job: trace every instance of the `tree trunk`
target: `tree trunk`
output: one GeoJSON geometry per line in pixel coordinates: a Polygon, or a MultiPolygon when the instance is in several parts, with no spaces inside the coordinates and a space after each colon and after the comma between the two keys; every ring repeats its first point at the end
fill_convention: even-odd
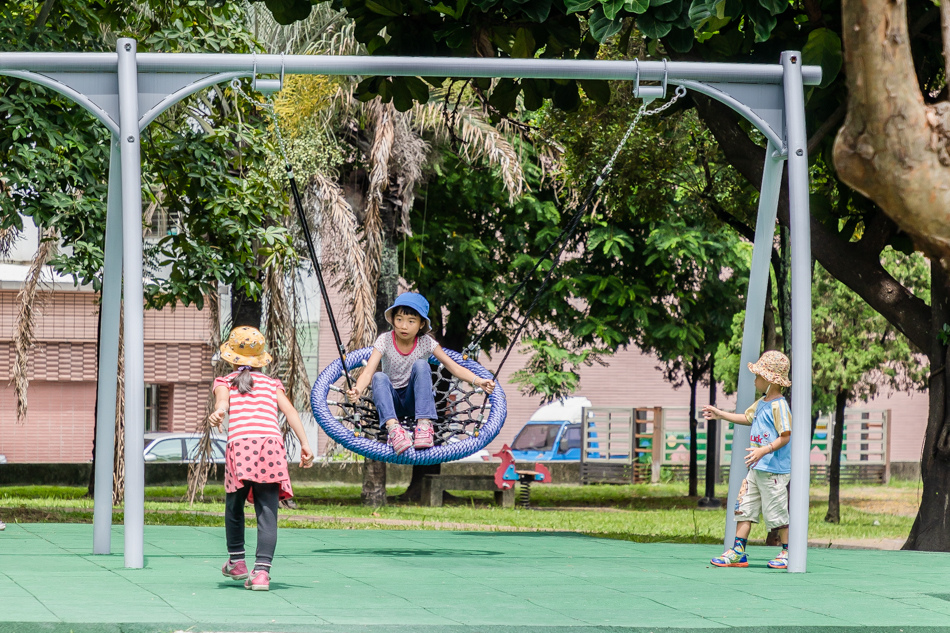
{"type": "Polygon", "coordinates": [[[840,477],[841,453],[843,444],[845,409],[849,396],[848,391],[839,391],[836,395],[834,423],[832,433],[831,459],[829,465],[828,475],[829,489],[828,509],[824,521],[831,523],[840,523],[840,477]]]}
{"type": "Polygon", "coordinates": [[[386,505],[386,463],[367,459],[364,461],[363,470],[364,475],[361,496],[361,502],[363,506],[380,507],[386,505]]]}
{"type": "Polygon", "coordinates": [[[776,319],[776,310],[773,304],[773,289],[772,278],[770,274],[767,282],[766,301],[763,323],[764,339],[764,349],[768,350],[773,349],[778,349],[779,344],[778,337],[778,331],[776,319]]]}
{"type": "Polygon", "coordinates": [[[250,326],[260,329],[262,321],[262,302],[258,299],[251,299],[241,288],[236,285],[232,285],[231,292],[231,327],[244,326],[250,326]]]}
{"type": "MultiPolygon", "coordinates": [[[[923,490],[920,509],[904,548],[933,551],[950,551],[950,426],[947,403],[947,349],[938,336],[949,317],[946,272],[940,262],[950,254],[950,226],[946,216],[950,202],[950,114],[950,105],[946,101],[926,106],[919,87],[910,46],[905,3],[882,0],[842,0],[843,39],[848,88],[848,114],[834,145],[834,162],[840,178],[874,202],[932,258],[932,301],[929,348],[931,373],[929,389],[930,409],[921,463],[923,490]]],[[[945,33],[950,27],[950,3],[940,3],[945,33]]],[[[944,51],[950,46],[950,38],[944,38],[944,51]]]]}
{"type": "MultiPolygon", "coordinates": [[[[873,201],[932,258],[944,258],[950,255],[950,223],[946,220],[950,205],[950,141],[950,105],[946,101],[926,106],[920,89],[911,51],[905,3],[886,0],[842,0],[842,30],[848,93],[848,114],[834,144],[834,163],[840,179],[873,201]]],[[[950,7],[940,3],[945,26],[950,18],[950,7]]],[[[945,52],[950,44],[945,38],[943,44],[945,52]]]]}
{"type": "Polygon", "coordinates": [[[687,373],[689,377],[690,396],[689,413],[689,424],[690,440],[688,482],[689,480],[688,496],[693,497],[698,496],[698,427],[696,417],[696,392],[698,385],[698,378],[697,373],[694,368],[695,364],[691,362],[688,366],[687,373]]]}
{"type": "MultiPolygon", "coordinates": [[[[380,270],[376,295],[376,320],[377,332],[384,332],[392,328],[385,319],[385,311],[394,301],[398,293],[399,274],[397,244],[395,240],[395,219],[391,205],[381,205],[380,210],[383,227],[383,236],[380,255],[380,270]]],[[[363,472],[364,476],[361,497],[363,505],[378,507],[386,505],[386,464],[367,459],[363,472]]]]}
{"type": "Polygon", "coordinates": [[[932,284],[933,338],[930,355],[929,414],[921,463],[922,494],[920,507],[916,518],[903,549],[931,551],[950,551],[950,472],[950,424],[948,402],[948,347],[939,339],[942,325],[950,321],[950,294],[947,272],[935,259],[931,264],[932,284]]]}
{"type": "MultiPolygon", "coordinates": [[[[422,483],[425,476],[431,474],[436,475],[441,474],[441,464],[433,464],[431,465],[413,465],[411,473],[411,479],[408,488],[403,494],[398,497],[398,501],[417,503],[421,500],[422,494],[422,483]]],[[[449,496],[448,493],[443,492],[443,498],[449,496]]]]}
{"type": "MultiPolygon", "coordinates": [[[[706,421],[706,445],[705,492],[704,496],[699,502],[699,507],[708,509],[721,507],[721,502],[715,497],[715,486],[719,481],[719,444],[718,422],[715,418],[706,421]]],[[[709,405],[716,406],[717,387],[714,372],[715,358],[712,354],[709,363],[709,405]]]]}
{"type": "MultiPolygon", "coordinates": [[[[87,496],[94,499],[95,493],[96,452],[96,443],[98,419],[98,399],[99,391],[97,382],[96,397],[94,403],[94,422],[92,442],[92,456],[91,467],[87,490],[87,496]]],[[[101,304],[101,291],[99,295],[100,304],[100,308],[98,312],[97,327],[97,335],[95,353],[98,360],[101,341],[102,307],[101,304]]],[[[97,379],[98,381],[98,371],[97,373],[97,379]]]]}

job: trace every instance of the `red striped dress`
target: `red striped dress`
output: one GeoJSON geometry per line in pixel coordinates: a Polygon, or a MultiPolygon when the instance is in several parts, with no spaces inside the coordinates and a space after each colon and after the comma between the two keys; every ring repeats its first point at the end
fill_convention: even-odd
{"type": "MultiPolygon", "coordinates": [[[[229,388],[229,419],[226,461],[225,487],[227,492],[235,492],[245,486],[245,482],[280,483],[280,499],[293,497],[283,440],[278,420],[277,392],[285,390],[280,380],[258,372],[252,372],[254,386],[248,394],[242,394],[230,382],[239,372],[233,372],[226,376],[215,379],[213,388],[224,386],[229,388]]],[[[249,493],[248,499],[253,502],[253,496],[249,493]]]]}

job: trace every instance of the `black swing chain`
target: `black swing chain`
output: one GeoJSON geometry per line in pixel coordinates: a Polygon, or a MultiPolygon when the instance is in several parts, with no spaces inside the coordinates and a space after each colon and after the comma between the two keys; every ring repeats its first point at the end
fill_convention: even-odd
{"type": "Polygon", "coordinates": [[[352,387],[348,368],[346,364],[346,352],[330,302],[321,267],[317,255],[307,219],[302,204],[293,169],[288,157],[284,140],[282,135],[277,112],[271,95],[265,95],[266,101],[262,102],[252,98],[243,91],[240,80],[236,78],[230,82],[231,87],[250,103],[267,111],[272,119],[280,153],[290,185],[294,204],[308,251],[309,256],[315,270],[319,286],[333,334],[341,363],[342,371],[348,389],[352,387]]]}
{"type": "Polygon", "coordinates": [[[500,363],[492,376],[497,377],[527,324],[529,318],[544,292],[565,250],[581,219],[586,212],[593,198],[610,173],[617,158],[638,124],[643,117],[657,115],[669,108],[686,94],[686,88],[678,85],[672,98],[667,102],[651,110],[647,109],[648,102],[643,103],[611,156],[588,191],[583,202],[572,216],[567,226],[549,246],[529,272],[490,319],[482,330],[463,351],[463,358],[470,356],[477,358],[479,342],[493,325],[498,318],[526,285],[557,244],[562,243],[560,248],[527,310],[524,314],[518,329],[510,342],[500,363]]]}

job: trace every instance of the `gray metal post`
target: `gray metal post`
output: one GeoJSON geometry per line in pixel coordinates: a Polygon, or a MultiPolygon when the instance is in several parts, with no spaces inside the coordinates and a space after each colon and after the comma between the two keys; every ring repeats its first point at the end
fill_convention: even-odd
{"type": "Polygon", "coordinates": [[[791,406],[793,414],[790,499],[789,552],[788,571],[793,572],[806,572],[809,513],[810,458],[810,428],[812,380],[811,265],[809,196],[809,179],[801,54],[796,51],[783,52],[785,111],[788,149],[792,306],[792,354],[791,358],[792,398],[791,406]]]}
{"type": "Polygon", "coordinates": [[[143,319],[144,313],[143,278],[143,248],[140,151],[138,101],[138,73],[136,63],[136,41],[121,37],[118,41],[118,85],[120,122],[122,191],[122,224],[124,288],[125,432],[125,494],[124,515],[125,567],[130,568],[143,568],[144,522],[144,368],[143,319]]]}
{"type": "Polygon", "coordinates": [[[100,312],[99,353],[97,381],[96,436],[96,461],[94,496],[94,554],[111,554],[112,503],[117,380],[119,341],[119,312],[121,308],[122,197],[121,174],[121,139],[113,135],[110,158],[108,200],[100,312]]]}
{"type": "MultiPolygon", "coordinates": [[[[747,363],[756,361],[760,354],[765,306],[776,217],[784,165],[778,149],[770,144],[767,148],[760,193],[747,299],[738,379],[737,412],[742,412],[755,401],[754,375],[747,370],[747,363]]],[[[728,499],[726,507],[726,523],[724,547],[731,548],[734,543],[736,524],[733,512],[740,488],[748,470],[744,462],[746,450],[750,445],[750,435],[746,426],[734,425],[733,432],[728,499]]]]}

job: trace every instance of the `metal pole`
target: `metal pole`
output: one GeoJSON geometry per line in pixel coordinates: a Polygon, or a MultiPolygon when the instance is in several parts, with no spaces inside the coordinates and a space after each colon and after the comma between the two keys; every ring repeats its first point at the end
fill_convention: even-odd
{"type": "Polygon", "coordinates": [[[113,136],[110,157],[104,264],[103,269],[100,312],[99,353],[97,381],[96,446],[94,500],[94,554],[111,554],[112,503],[118,357],[119,345],[119,313],[121,309],[122,251],[122,230],[121,141],[119,137],[113,136]]]}
{"type": "Polygon", "coordinates": [[[781,58],[784,74],[785,115],[788,152],[791,265],[792,391],[791,407],[793,414],[791,457],[789,548],[788,572],[806,572],[809,516],[810,454],[810,427],[812,384],[811,267],[809,192],[809,179],[801,57],[800,51],[785,51],[781,58]]]}
{"type": "Polygon", "coordinates": [[[125,567],[130,568],[143,568],[144,518],[144,430],[143,253],[140,146],[138,112],[138,73],[136,65],[136,41],[128,38],[119,38],[118,43],[118,82],[120,125],[122,192],[122,224],[124,288],[125,434],[125,494],[124,515],[125,545],[125,567]]]}
{"type": "MultiPolygon", "coordinates": [[[[747,299],[738,381],[737,412],[742,412],[755,401],[754,375],[747,369],[747,363],[756,361],[760,355],[767,286],[770,273],[771,254],[783,169],[783,159],[778,157],[779,149],[770,144],[767,148],[760,193],[747,299]]],[[[726,509],[725,549],[733,546],[736,530],[734,510],[740,488],[748,470],[745,464],[746,449],[750,447],[750,435],[746,426],[734,425],[729,476],[729,491],[726,509]]]]}

